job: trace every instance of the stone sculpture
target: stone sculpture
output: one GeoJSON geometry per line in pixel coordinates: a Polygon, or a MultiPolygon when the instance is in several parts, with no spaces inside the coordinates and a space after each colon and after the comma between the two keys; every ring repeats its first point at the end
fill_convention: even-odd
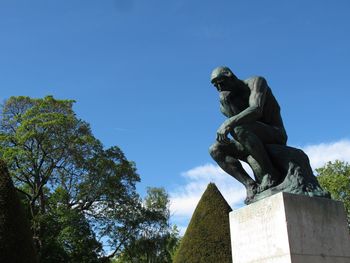
{"type": "Polygon", "coordinates": [[[211,73],[211,82],[217,88],[220,98],[220,110],[227,118],[217,130],[216,140],[209,150],[210,154],[222,169],[243,184],[247,189],[246,205],[278,192],[285,192],[330,198],[329,193],[321,188],[311,169],[307,155],[302,150],[286,146],[287,136],[280,113],[280,107],[266,81],[263,77],[252,77],[246,80],[239,80],[228,67],[218,67],[211,73]],[[252,169],[255,179],[251,178],[243,168],[240,161],[247,162],[252,169]]]}

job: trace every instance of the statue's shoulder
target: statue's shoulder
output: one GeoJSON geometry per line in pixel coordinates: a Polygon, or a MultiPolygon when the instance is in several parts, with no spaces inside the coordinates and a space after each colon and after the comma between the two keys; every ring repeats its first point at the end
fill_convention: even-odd
{"type": "Polygon", "coordinates": [[[253,87],[256,82],[260,81],[260,83],[266,83],[266,81],[264,77],[260,76],[252,76],[245,80],[243,80],[244,83],[250,87],[253,87]]]}

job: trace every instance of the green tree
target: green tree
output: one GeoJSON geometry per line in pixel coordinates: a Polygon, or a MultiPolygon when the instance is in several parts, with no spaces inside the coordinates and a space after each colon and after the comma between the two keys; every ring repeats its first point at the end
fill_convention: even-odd
{"type": "Polygon", "coordinates": [[[349,163],[342,161],[337,160],[333,162],[329,162],[321,168],[316,169],[318,176],[317,178],[321,186],[326,190],[330,192],[333,199],[343,202],[344,204],[347,215],[347,219],[350,230],[350,167],[349,163]]]}
{"type": "Polygon", "coordinates": [[[37,250],[42,262],[80,262],[75,260],[81,258],[85,249],[90,258],[84,258],[82,262],[94,262],[101,250],[101,244],[95,240],[107,240],[113,251],[110,257],[118,254],[128,241],[135,230],[140,224],[141,204],[140,199],[136,192],[135,185],[139,180],[134,163],[127,160],[121,150],[115,146],[105,150],[101,142],[93,136],[89,124],[77,117],[72,109],[74,101],[70,100],[58,100],[50,96],[40,99],[35,99],[21,96],[9,98],[2,106],[0,124],[0,155],[7,163],[16,188],[20,192],[29,216],[37,250]],[[53,260],[51,251],[56,251],[61,258],[53,260]]]}
{"type": "Polygon", "coordinates": [[[49,208],[46,214],[39,217],[42,224],[45,234],[42,238],[42,262],[47,262],[54,263],[65,262],[78,263],[82,262],[91,263],[97,263],[102,247],[100,243],[96,239],[95,233],[93,232],[89,223],[83,214],[77,209],[72,209],[63,204],[62,197],[66,196],[64,189],[57,188],[48,200],[49,204],[49,208]]]}
{"type": "Polygon", "coordinates": [[[133,234],[131,241],[128,245],[124,247],[122,254],[117,258],[115,262],[124,263],[128,262],[149,263],[163,263],[172,262],[175,251],[179,243],[179,233],[176,226],[171,226],[170,221],[170,213],[169,206],[170,202],[169,197],[164,188],[148,188],[146,196],[143,203],[142,214],[142,222],[140,226],[133,234]]]}

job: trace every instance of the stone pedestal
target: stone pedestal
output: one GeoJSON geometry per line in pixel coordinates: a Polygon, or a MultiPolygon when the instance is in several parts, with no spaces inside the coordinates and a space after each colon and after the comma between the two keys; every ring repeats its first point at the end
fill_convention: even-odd
{"type": "Polygon", "coordinates": [[[313,198],[305,196],[285,193],[279,193],[242,208],[235,210],[230,213],[230,225],[233,263],[350,263],[350,236],[348,231],[344,209],[342,203],[328,199],[320,198],[313,198]]]}

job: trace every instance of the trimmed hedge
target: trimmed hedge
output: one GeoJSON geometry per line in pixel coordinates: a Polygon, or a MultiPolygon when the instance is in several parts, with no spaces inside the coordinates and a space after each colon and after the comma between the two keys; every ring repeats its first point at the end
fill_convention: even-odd
{"type": "Polygon", "coordinates": [[[214,183],[210,183],[201,198],[196,208],[174,259],[174,263],[232,263],[229,221],[229,214],[232,210],[214,183]]]}
{"type": "Polygon", "coordinates": [[[23,263],[36,263],[37,261],[34,249],[29,223],[26,218],[15,189],[14,187],[6,166],[4,162],[0,160],[0,262],[23,263]]]}

